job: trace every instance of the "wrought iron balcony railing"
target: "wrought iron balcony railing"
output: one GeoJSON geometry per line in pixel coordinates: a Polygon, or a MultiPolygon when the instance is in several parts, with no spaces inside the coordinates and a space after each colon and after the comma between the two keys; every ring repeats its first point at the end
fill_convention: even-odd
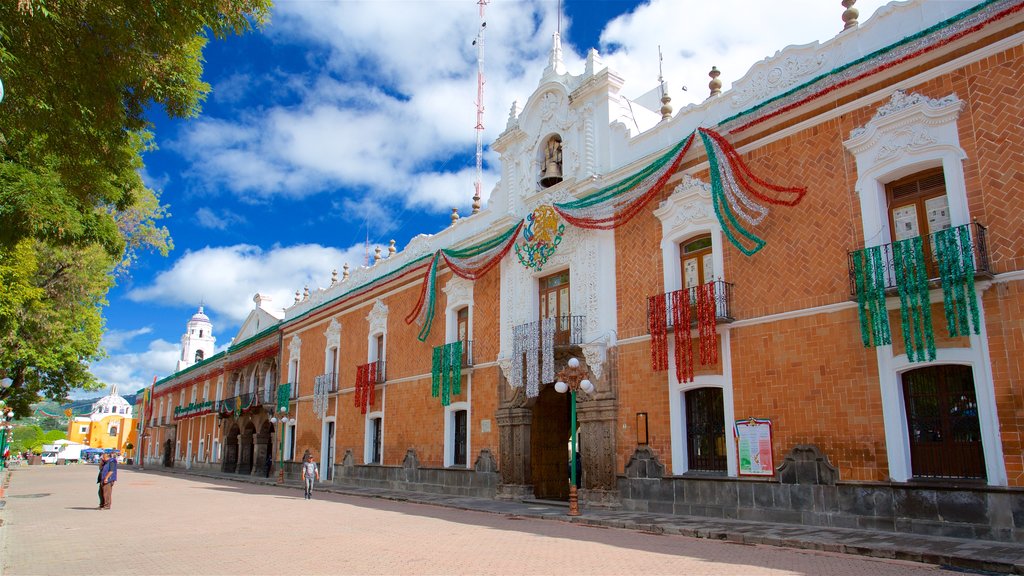
{"type": "Polygon", "coordinates": [[[462,354],[461,367],[466,368],[473,366],[472,341],[466,340],[462,342],[462,354]]]}
{"type": "MultiPolygon", "coordinates": [[[[677,300],[676,293],[690,302],[690,310],[689,325],[692,327],[697,325],[698,317],[698,290],[699,286],[660,294],[664,298],[665,308],[665,321],[668,329],[675,329],[673,302],[677,300]]],[[[716,323],[732,323],[735,319],[731,310],[732,297],[734,284],[721,280],[711,281],[714,286],[714,299],[716,323]]],[[[650,324],[652,311],[650,301],[648,301],[648,327],[650,324]]]]}
{"type": "Polygon", "coordinates": [[[383,384],[386,380],[386,362],[383,360],[378,360],[374,362],[376,364],[375,383],[379,384],[383,384]]]}
{"type": "MultiPolygon", "coordinates": [[[[986,227],[976,222],[955,227],[951,230],[931,234],[923,239],[922,248],[925,260],[925,272],[930,283],[937,283],[940,277],[940,265],[936,245],[936,234],[951,233],[959,234],[963,231],[969,233],[971,258],[975,278],[991,278],[993,274],[990,266],[987,242],[986,227]]],[[[881,274],[885,290],[895,292],[899,282],[895,260],[894,243],[879,245],[881,274]]],[[[875,267],[869,260],[866,248],[849,252],[848,259],[850,296],[856,300],[858,283],[857,272],[858,268],[875,267]]]]}
{"type": "Polygon", "coordinates": [[[338,383],[337,374],[333,372],[329,372],[315,377],[314,384],[316,386],[326,386],[326,393],[333,393],[338,391],[338,383]]]}

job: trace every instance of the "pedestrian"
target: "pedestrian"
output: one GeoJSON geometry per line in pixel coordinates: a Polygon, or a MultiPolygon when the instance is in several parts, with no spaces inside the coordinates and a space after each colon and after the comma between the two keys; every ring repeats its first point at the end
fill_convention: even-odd
{"type": "Polygon", "coordinates": [[[99,503],[98,509],[104,509],[104,482],[103,484],[104,469],[108,455],[104,453],[100,456],[100,460],[98,464],[98,474],[97,479],[99,503]]]}
{"type": "Polygon", "coordinates": [[[319,480],[319,473],[317,465],[313,460],[312,454],[307,454],[305,460],[302,466],[302,479],[304,480],[305,488],[305,499],[311,499],[314,480],[319,480]]]}
{"type": "Polygon", "coordinates": [[[117,479],[117,462],[116,455],[110,455],[104,454],[104,461],[100,468],[101,490],[101,504],[100,509],[107,510],[111,509],[113,486],[117,479]]]}

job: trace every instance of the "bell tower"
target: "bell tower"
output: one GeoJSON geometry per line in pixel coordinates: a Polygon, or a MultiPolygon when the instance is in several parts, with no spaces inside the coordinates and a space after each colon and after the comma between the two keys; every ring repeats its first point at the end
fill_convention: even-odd
{"type": "Polygon", "coordinates": [[[212,356],[215,348],[215,338],[212,333],[212,324],[208,316],[204,313],[202,304],[198,310],[187,323],[185,333],[181,338],[181,354],[177,362],[176,371],[179,371],[212,356]]]}

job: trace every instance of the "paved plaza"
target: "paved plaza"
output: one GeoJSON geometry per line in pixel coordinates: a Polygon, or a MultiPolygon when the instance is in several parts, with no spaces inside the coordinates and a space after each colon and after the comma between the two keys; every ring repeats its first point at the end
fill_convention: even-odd
{"type": "Polygon", "coordinates": [[[0,528],[3,574],[481,574],[730,574],[929,575],[953,574],[932,565],[707,540],[599,527],[323,492],[307,502],[299,489],[121,469],[110,512],[96,510],[96,467],[83,465],[64,467],[27,467],[12,471],[0,528]]]}

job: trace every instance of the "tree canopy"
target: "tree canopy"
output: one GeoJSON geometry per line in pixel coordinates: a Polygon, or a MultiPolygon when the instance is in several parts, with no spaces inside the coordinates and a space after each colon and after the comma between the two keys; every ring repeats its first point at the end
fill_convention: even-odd
{"type": "Polygon", "coordinates": [[[23,0],[0,3],[0,78],[4,85],[4,98],[0,105],[0,377],[12,377],[15,385],[0,393],[22,415],[40,395],[62,400],[72,388],[99,388],[87,366],[103,354],[100,343],[106,294],[143,249],[167,253],[172,247],[169,233],[158,221],[169,215],[157,192],[147,187],[140,175],[144,153],[154,145],[147,111],[163,112],[172,117],[195,117],[210,87],[202,79],[202,51],[209,38],[241,33],[263,25],[269,17],[270,0],[174,0],[142,2],[107,0],[23,0]]]}

